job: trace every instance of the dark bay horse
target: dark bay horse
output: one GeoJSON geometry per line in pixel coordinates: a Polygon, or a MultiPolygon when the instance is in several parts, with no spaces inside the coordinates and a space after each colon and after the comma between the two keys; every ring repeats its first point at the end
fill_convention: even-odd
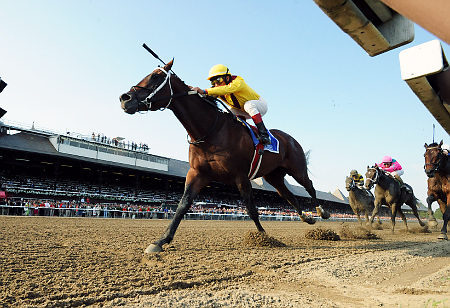
{"type": "MultiPolygon", "coordinates": [[[[179,203],[173,219],[161,238],[150,245],[145,251],[146,253],[163,251],[163,245],[171,242],[178,226],[202,188],[212,181],[220,182],[237,187],[244,202],[249,216],[254,222],[259,232],[265,232],[259,221],[259,215],[253,199],[251,182],[248,176],[250,166],[254,153],[254,145],[245,125],[238,122],[232,114],[221,111],[216,104],[192,91],[188,86],[171,71],[173,60],[162,68],[158,68],[148,75],[128,92],[120,96],[121,105],[125,112],[132,114],[138,111],[153,111],[167,109],[171,110],[187,131],[191,139],[189,150],[189,160],[190,168],[186,176],[184,193],[179,203]]],[[[286,187],[284,177],[288,174],[304,187],[311,197],[313,204],[322,218],[327,219],[330,215],[322,209],[316,197],[316,192],[311,181],[308,176],[307,163],[303,149],[293,137],[279,130],[270,130],[279,141],[280,146],[279,153],[265,152],[256,177],[262,177],[277,190],[278,194],[285,199],[297,210],[302,220],[312,224],[315,221],[302,214],[301,206],[293,193],[286,187]]]]}
{"type": "Polygon", "coordinates": [[[375,165],[372,167],[367,167],[365,187],[367,189],[371,189],[375,183],[376,185],[374,192],[375,195],[374,208],[370,222],[372,223],[375,215],[377,214],[381,205],[387,205],[391,210],[392,233],[394,231],[396,214],[398,211],[405,225],[406,230],[408,230],[406,218],[401,208],[403,204],[409,205],[413,211],[413,213],[422,227],[425,225],[421,220],[418,214],[417,207],[417,199],[414,195],[412,187],[405,183],[409,187],[409,192],[405,189],[401,189],[400,183],[377,166],[375,165]]]}
{"type": "MultiPolygon", "coordinates": [[[[370,192],[363,188],[358,187],[355,183],[353,178],[347,176],[345,181],[346,189],[349,193],[349,202],[350,206],[357,217],[357,218],[362,226],[362,221],[359,215],[364,214],[367,224],[369,224],[369,213],[373,211],[374,207],[374,196],[370,192]]],[[[381,224],[380,219],[378,215],[378,223],[381,224]]]]}
{"type": "Polygon", "coordinates": [[[439,144],[435,143],[428,145],[425,143],[426,150],[424,155],[425,161],[424,169],[428,177],[428,190],[427,195],[428,213],[434,218],[432,211],[431,206],[434,201],[438,202],[441,212],[443,215],[443,225],[438,239],[448,239],[447,232],[447,226],[450,219],[450,184],[448,178],[450,174],[450,165],[448,162],[448,155],[442,151],[442,140],[439,144]]]}

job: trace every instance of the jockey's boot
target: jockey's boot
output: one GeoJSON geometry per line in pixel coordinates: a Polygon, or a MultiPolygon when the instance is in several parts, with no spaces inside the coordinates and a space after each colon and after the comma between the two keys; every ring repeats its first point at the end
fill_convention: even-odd
{"type": "Polygon", "coordinates": [[[258,129],[260,143],[264,145],[268,145],[271,144],[270,138],[267,130],[263,122],[262,121],[260,122],[255,124],[258,129]]]}
{"type": "Polygon", "coordinates": [[[268,145],[271,143],[269,135],[267,130],[262,120],[262,117],[260,113],[255,114],[257,115],[252,116],[252,118],[258,130],[260,143],[264,145],[268,145]]]}
{"type": "Polygon", "coordinates": [[[394,177],[400,184],[400,188],[404,188],[407,190],[405,191],[409,191],[408,187],[405,185],[402,179],[399,175],[396,174],[394,177]]]}

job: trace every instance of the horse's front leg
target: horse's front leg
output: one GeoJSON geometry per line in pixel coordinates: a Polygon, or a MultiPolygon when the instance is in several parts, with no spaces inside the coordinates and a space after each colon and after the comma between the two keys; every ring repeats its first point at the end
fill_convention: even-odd
{"type": "Polygon", "coordinates": [[[247,178],[242,178],[244,179],[237,179],[236,185],[242,197],[247,210],[247,212],[249,216],[254,222],[259,232],[265,232],[265,231],[260,223],[259,218],[259,214],[254,202],[252,190],[251,183],[247,178]]]}
{"type": "Polygon", "coordinates": [[[193,201],[200,191],[208,182],[207,180],[199,176],[198,172],[192,169],[190,169],[186,177],[185,189],[182,197],[179,203],[175,214],[171,222],[167,228],[164,234],[160,239],[156,241],[151,244],[146,248],[145,253],[152,253],[159,252],[163,251],[163,245],[171,242],[179,225],[181,221],[184,216],[188,211],[193,202],[193,201]]]}
{"type": "MultiPolygon", "coordinates": [[[[369,222],[369,218],[368,211],[366,210],[364,211],[365,223],[368,224],[369,222]]],[[[361,224],[362,226],[362,221],[361,224]]]]}
{"type": "Polygon", "coordinates": [[[379,200],[375,200],[374,203],[374,208],[372,212],[372,216],[370,218],[370,226],[372,226],[375,216],[378,215],[379,210],[381,203],[381,201],[379,200]]]}
{"type": "MultiPolygon", "coordinates": [[[[358,210],[357,215],[357,219],[361,226],[363,225],[363,222],[360,216],[361,216],[360,212],[358,210]]],[[[366,214],[366,220],[368,218],[366,214]]]]}
{"type": "Polygon", "coordinates": [[[432,203],[437,200],[434,194],[429,194],[426,200],[428,207],[428,226],[431,227],[436,227],[438,223],[437,222],[436,218],[434,216],[432,209],[432,203]]]}
{"type": "MultiPolygon", "coordinates": [[[[398,204],[397,203],[393,203],[392,205],[391,203],[391,220],[392,228],[391,232],[392,234],[394,233],[395,225],[396,216],[398,208],[398,204]]],[[[406,230],[408,230],[407,224],[406,226],[406,230]]],[[[406,224],[406,219],[405,222],[406,224]]]]}
{"type": "Polygon", "coordinates": [[[450,199],[448,195],[447,198],[447,203],[441,200],[438,200],[439,206],[440,204],[440,209],[443,214],[443,225],[441,230],[441,234],[438,237],[438,239],[448,240],[447,231],[447,226],[450,219],[450,203],[449,205],[450,199]]]}

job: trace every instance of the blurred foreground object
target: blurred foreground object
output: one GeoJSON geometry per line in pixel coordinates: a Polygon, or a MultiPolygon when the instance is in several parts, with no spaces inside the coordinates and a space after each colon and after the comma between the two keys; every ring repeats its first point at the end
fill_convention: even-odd
{"type": "Polygon", "coordinates": [[[326,14],[346,33],[366,51],[371,56],[375,56],[413,41],[414,37],[414,23],[396,12],[378,0],[314,0],[321,9],[326,14]]]}
{"type": "Polygon", "coordinates": [[[7,85],[7,83],[2,80],[0,76],[0,93],[2,92],[7,85]]]}
{"type": "Polygon", "coordinates": [[[380,0],[390,7],[411,20],[432,33],[450,45],[450,18],[448,17],[450,10],[450,0],[434,0],[430,1],[422,0],[380,0]]]}
{"type": "Polygon", "coordinates": [[[399,56],[401,73],[402,78],[408,85],[448,134],[450,134],[450,72],[448,63],[439,40],[434,40],[409,48],[400,52],[399,56]]]}

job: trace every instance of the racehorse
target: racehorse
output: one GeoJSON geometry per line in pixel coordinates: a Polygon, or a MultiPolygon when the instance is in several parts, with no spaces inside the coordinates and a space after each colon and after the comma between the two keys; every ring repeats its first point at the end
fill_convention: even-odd
{"type": "MultiPolygon", "coordinates": [[[[358,187],[355,183],[353,178],[347,176],[345,181],[346,189],[349,193],[349,202],[350,206],[357,217],[357,218],[362,226],[363,221],[362,221],[360,216],[363,212],[368,225],[369,219],[368,215],[374,208],[374,196],[368,191],[363,188],[358,187]]],[[[381,224],[380,219],[378,215],[378,223],[381,224]]]]}
{"type": "MultiPolygon", "coordinates": [[[[190,138],[189,155],[190,168],[186,176],[184,192],[171,222],[162,237],[147,247],[146,253],[163,251],[163,245],[171,242],[178,226],[202,188],[212,181],[220,182],[237,187],[246,207],[248,215],[254,222],[258,231],[265,232],[259,221],[259,215],[253,199],[251,182],[248,175],[254,152],[254,145],[247,128],[230,113],[221,111],[216,102],[204,98],[190,89],[182,80],[171,71],[173,60],[161,68],[157,68],[143,79],[135,86],[131,87],[130,91],[120,96],[121,105],[124,111],[130,114],[141,111],[171,110],[187,131],[190,138]]],[[[308,176],[307,161],[303,150],[299,143],[291,136],[279,130],[271,130],[272,134],[279,140],[279,153],[265,152],[255,177],[262,177],[277,190],[278,194],[285,199],[296,209],[303,221],[311,224],[316,221],[303,214],[300,204],[293,193],[286,187],[284,178],[287,173],[306,189],[320,216],[325,219],[329,218],[329,213],[323,210],[316,197],[316,192],[311,181],[308,176]]]]}
{"type": "Polygon", "coordinates": [[[442,151],[442,140],[439,144],[435,143],[428,145],[425,143],[426,150],[424,155],[425,161],[424,169],[428,177],[428,190],[427,195],[428,213],[434,218],[431,205],[434,201],[438,202],[444,220],[440,235],[439,235],[438,239],[448,239],[447,234],[447,225],[450,219],[450,184],[448,180],[448,177],[450,173],[450,165],[448,162],[448,155],[442,151]]]}
{"type": "Polygon", "coordinates": [[[408,230],[406,218],[401,208],[403,204],[409,205],[413,211],[414,216],[418,219],[419,224],[423,227],[425,225],[421,220],[418,214],[417,207],[417,199],[414,195],[412,188],[407,183],[408,189],[402,189],[400,183],[376,165],[372,167],[367,167],[365,188],[369,190],[373,187],[374,184],[377,184],[374,191],[375,196],[374,209],[370,221],[372,225],[374,217],[378,212],[381,205],[387,205],[391,210],[392,233],[394,233],[396,213],[398,211],[405,225],[406,230],[408,230]]]}

